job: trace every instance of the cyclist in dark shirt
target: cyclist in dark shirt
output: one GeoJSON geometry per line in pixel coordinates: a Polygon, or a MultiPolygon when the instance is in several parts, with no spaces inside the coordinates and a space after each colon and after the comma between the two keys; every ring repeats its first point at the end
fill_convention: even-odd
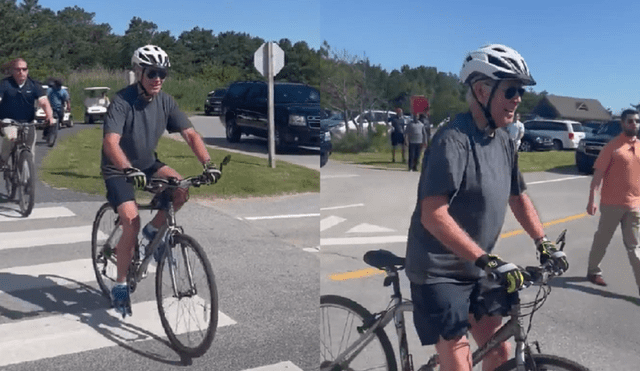
{"type": "MultiPolygon", "coordinates": [[[[422,345],[435,345],[442,370],[470,371],[472,367],[469,342],[466,333],[470,331],[478,345],[484,345],[501,325],[504,309],[517,298],[517,289],[524,284],[522,274],[516,265],[503,261],[495,255],[490,255],[499,237],[508,205],[524,229],[534,240],[543,263],[550,259],[564,270],[569,267],[563,254],[548,240],[533,204],[525,193],[526,187],[519,170],[515,150],[505,130],[496,130],[511,123],[524,91],[523,86],[535,84],[522,57],[514,50],[503,45],[491,45],[468,54],[460,74],[461,81],[468,86],[469,112],[457,116],[454,121],[437,131],[429,147],[418,188],[418,199],[411,220],[407,241],[406,272],[411,283],[414,323],[422,345]],[[478,280],[490,272],[508,285],[506,291],[502,286],[485,291],[478,280]]],[[[483,370],[492,370],[508,360],[510,353],[509,342],[504,342],[483,360],[483,370]]]]}
{"type": "MultiPolygon", "coordinates": [[[[18,58],[8,63],[8,67],[12,75],[5,78],[0,82],[0,119],[10,118],[17,121],[26,122],[33,121],[35,117],[35,106],[36,102],[44,109],[47,123],[52,123],[53,114],[46,93],[40,84],[33,80],[28,75],[28,68],[27,63],[24,59],[18,58]]],[[[2,151],[0,157],[0,167],[3,167],[7,160],[13,147],[13,143],[5,137],[3,137],[2,144],[2,151]]],[[[34,127],[30,127],[29,139],[31,140],[31,147],[34,147],[36,138],[34,127]]]]}
{"type": "MultiPolygon", "coordinates": [[[[220,178],[221,173],[210,161],[209,154],[201,137],[195,130],[186,115],[181,111],[173,98],[161,90],[170,66],[168,55],[160,48],[153,45],[147,45],[135,50],[132,60],[136,83],[125,88],[117,93],[109,107],[105,118],[101,168],[107,191],[107,199],[119,214],[122,226],[122,235],[116,246],[117,266],[117,281],[112,290],[113,307],[124,315],[131,314],[129,291],[126,278],[140,226],[140,221],[134,190],[144,188],[148,176],[167,178],[172,177],[182,179],[179,173],[159,160],[155,151],[160,138],[166,130],[180,133],[204,168],[204,173],[213,184],[220,178]]],[[[142,231],[146,238],[152,240],[166,218],[161,210],[142,231]]],[[[178,189],[174,195],[174,206],[177,210],[185,203],[188,197],[187,189],[178,189]]]]}

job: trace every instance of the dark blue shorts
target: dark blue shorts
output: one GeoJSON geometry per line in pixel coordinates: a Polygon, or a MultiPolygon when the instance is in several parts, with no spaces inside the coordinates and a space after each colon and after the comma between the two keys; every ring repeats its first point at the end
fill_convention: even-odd
{"type": "Polygon", "coordinates": [[[477,321],[485,315],[507,315],[511,304],[517,301],[517,293],[507,294],[505,288],[499,287],[481,293],[481,285],[477,282],[463,282],[458,283],[441,283],[420,285],[411,283],[411,291],[414,308],[413,313],[414,323],[422,345],[435,345],[441,337],[447,340],[452,340],[465,335],[470,327],[469,317],[472,313],[477,321]]]}
{"type": "MultiPolygon", "coordinates": [[[[105,179],[105,184],[107,192],[106,196],[108,201],[115,210],[124,202],[135,200],[135,191],[132,184],[128,182],[125,176],[114,176],[109,178],[105,179]]],[[[157,159],[156,162],[149,168],[142,170],[145,174],[147,178],[149,178],[154,175],[157,171],[166,165],[157,159]]]]}
{"type": "Polygon", "coordinates": [[[404,141],[404,135],[403,133],[394,131],[394,132],[391,133],[391,136],[392,146],[403,145],[404,141]]]}

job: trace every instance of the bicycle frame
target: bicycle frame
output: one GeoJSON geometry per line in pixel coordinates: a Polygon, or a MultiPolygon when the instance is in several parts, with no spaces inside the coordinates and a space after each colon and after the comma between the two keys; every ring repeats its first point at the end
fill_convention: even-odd
{"type": "MultiPolygon", "coordinates": [[[[172,200],[168,199],[158,205],[151,203],[138,205],[138,210],[161,210],[166,212],[166,222],[161,225],[155,237],[149,244],[147,248],[148,252],[135,268],[133,273],[133,277],[136,283],[141,281],[146,275],[147,269],[153,257],[153,253],[162,243],[169,242],[174,234],[178,233],[182,233],[182,229],[177,225],[175,211],[172,200]]],[[[170,269],[171,280],[175,295],[178,297],[176,290],[175,270],[170,269]]],[[[193,286],[191,274],[191,268],[187,263],[188,274],[190,282],[190,286],[193,286]]],[[[165,249],[164,254],[172,254],[169,249],[165,249]]]]}
{"type": "MultiPolygon", "coordinates": [[[[409,351],[404,317],[404,313],[413,311],[413,303],[408,300],[403,300],[400,290],[398,272],[394,270],[389,270],[386,276],[384,286],[393,285],[393,291],[390,306],[387,310],[374,314],[374,321],[370,324],[365,323],[364,326],[368,326],[366,331],[360,338],[344,351],[342,355],[335,360],[336,365],[350,362],[374,339],[376,329],[385,328],[390,322],[394,321],[397,335],[400,360],[399,369],[403,371],[413,371],[412,357],[409,351]]],[[[527,349],[526,336],[520,315],[521,306],[519,302],[511,306],[510,313],[510,319],[500,327],[496,333],[482,346],[476,349],[472,355],[472,361],[474,366],[480,363],[491,350],[513,337],[516,344],[515,351],[515,358],[518,369],[525,370],[525,361],[527,349]]],[[[420,370],[433,370],[439,365],[438,356],[434,354],[420,370]]]]}
{"type": "Polygon", "coordinates": [[[485,357],[488,352],[513,337],[516,344],[515,356],[518,368],[524,370],[525,360],[526,336],[519,314],[520,314],[520,304],[518,303],[513,305],[510,311],[510,319],[498,329],[498,330],[485,344],[474,351],[472,357],[474,367],[485,357]]]}

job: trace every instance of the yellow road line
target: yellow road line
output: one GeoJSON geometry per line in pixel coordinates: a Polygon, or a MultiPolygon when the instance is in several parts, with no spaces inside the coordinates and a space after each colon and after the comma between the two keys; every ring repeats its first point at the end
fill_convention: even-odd
{"type": "MultiPolygon", "coordinates": [[[[333,281],[341,281],[367,277],[386,273],[384,271],[374,268],[365,269],[354,271],[341,273],[337,273],[329,275],[329,279],[333,281]]],[[[543,227],[548,227],[554,225],[568,222],[586,217],[588,215],[587,212],[543,223],[543,227]]],[[[518,229],[501,234],[499,238],[506,238],[518,235],[525,233],[524,229],[518,229]]]]}

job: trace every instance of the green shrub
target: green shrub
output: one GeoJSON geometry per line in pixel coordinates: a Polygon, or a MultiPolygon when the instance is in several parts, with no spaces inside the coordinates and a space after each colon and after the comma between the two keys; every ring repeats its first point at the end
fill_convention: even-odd
{"type": "Polygon", "coordinates": [[[380,124],[376,126],[375,131],[370,132],[360,135],[354,132],[350,132],[339,139],[332,139],[333,149],[334,152],[349,153],[372,152],[391,152],[390,140],[387,134],[387,125],[380,124]]]}

